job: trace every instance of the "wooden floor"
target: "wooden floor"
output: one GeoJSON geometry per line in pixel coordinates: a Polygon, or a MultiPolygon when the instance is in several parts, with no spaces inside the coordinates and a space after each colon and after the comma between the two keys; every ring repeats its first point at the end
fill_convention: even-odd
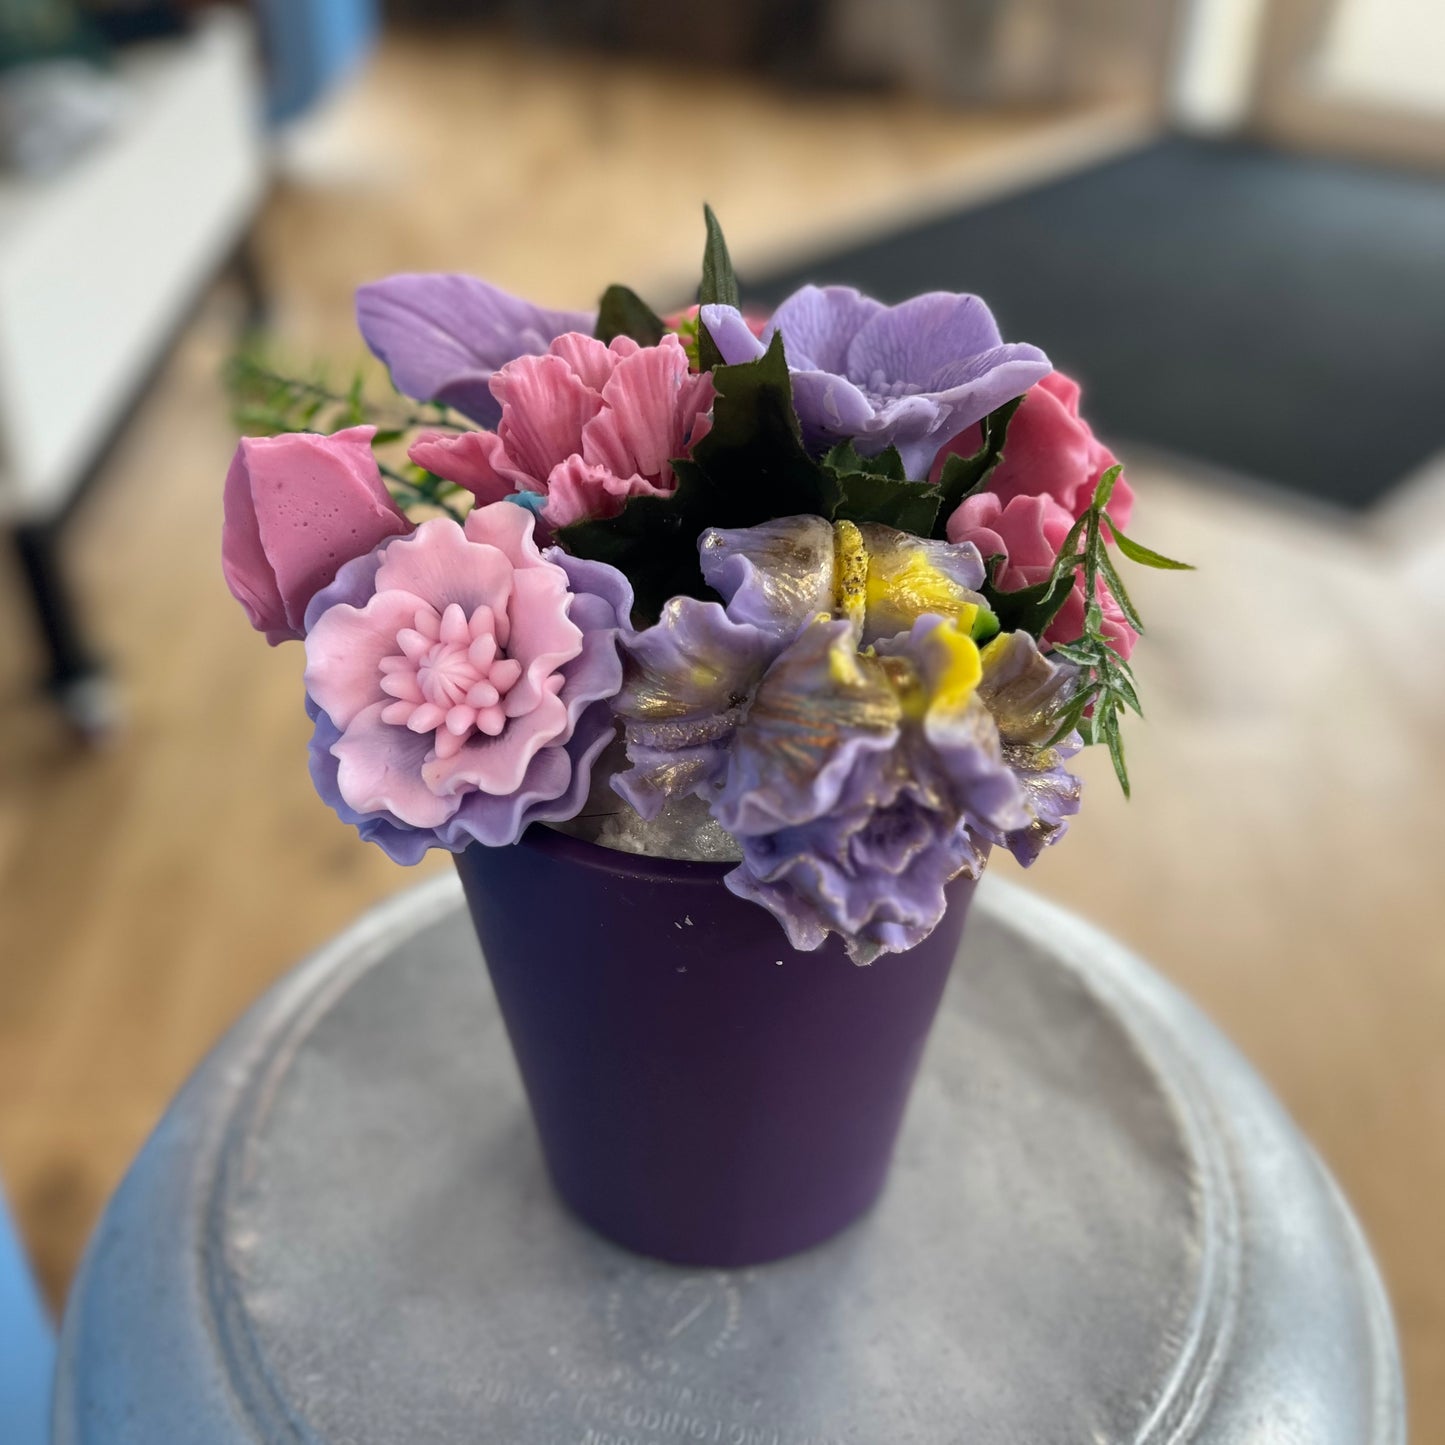
{"type": "MultiPolygon", "coordinates": [[[[1445,1439],[1445,1048],[1445,890],[1441,889],[1445,608],[1419,527],[1310,516],[1228,483],[1127,452],[1144,540],[1203,564],[1195,577],[1141,577],[1138,599],[1154,624],[1137,660],[1152,719],[1130,735],[1137,797],[1126,805],[1097,757],[1085,761],[1090,795],[1075,834],[1034,869],[1027,882],[1113,929],[1188,990],[1265,1073],[1341,1179],[1381,1257],[1405,1340],[1415,1440],[1445,1439]]],[[[51,1299],[59,1301],[96,1213],[172,1092],[224,1027],[282,970],[376,899],[414,880],[341,828],[311,794],[296,649],[266,650],[226,594],[218,572],[219,488],[233,440],[214,377],[231,338],[232,299],[219,292],[188,333],[116,451],[73,536],[76,573],[124,688],[129,724],[107,751],[80,753],[23,690],[32,665],[13,577],[0,575],[0,939],[0,1169],[51,1299]]],[[[662,303],[681,295],[694,271],[703,194],[721,211],[742,269],[1117,141],[1127,117],[967,119],[885,99],[784,99],[741,82],[543,57],[466,40],[442,45],[394,39],[348,104],[294,156],[263,221],[262,244],[280,292],[282,326],[299,351],[351,357],[350,287],[394,268],[464,267],[556,304],[586,303],[609,280],[626,279],[662,303]]]]}

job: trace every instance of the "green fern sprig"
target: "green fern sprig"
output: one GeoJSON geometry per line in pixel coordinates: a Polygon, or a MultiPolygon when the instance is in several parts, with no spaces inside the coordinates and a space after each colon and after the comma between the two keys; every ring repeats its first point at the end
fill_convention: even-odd
{"type": "Polygon", "coordinates": [[[1080,683],[1055,719],[1055,729],[1045,746],[1053,746],[1077,729],[1087,744],[1105,744],[1124,795],[1131,794],[1120,723],[1127,711],[1143,716],[1132,666],[1114,650],[1104,633],[1099,591],[1100,582],[1109,590],[1127,624],[1141,635],[1145,627],[1107,548],[1111,539],[1123,555],[1140,565],[1163,570],[1193,570],[1190,564],[1176,561],[1138,543],[1124,534],[1106,508],[1123,467],[1116,465],[1101,476],[1090,505],[1068,533],[1048,580],[1031,590],[1026,604],[1039,636],[1056,615],[1073,586],[1075,574],[1082,568],[1086,602],[1083,635],[1070,643],[1053,645],[1051,655],[1074,664],[1080,671],[1080,683]]]}

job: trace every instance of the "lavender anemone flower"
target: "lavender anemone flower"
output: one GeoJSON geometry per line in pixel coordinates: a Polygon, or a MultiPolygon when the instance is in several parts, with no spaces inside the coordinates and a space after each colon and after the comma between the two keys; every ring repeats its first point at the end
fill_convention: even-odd
{"type": "Polygon", "coordinates": [[[315,726],[310,753],[312,778],[324,802],[399,863],[415,863],[432,846],[458,852],[476,840],[493,847],[513,843],[532,821],[564,821],[576,815],[588,795],[592,765],[616,732],[609,702],[622,681],[617,641],[633,602],[623,575],[607,565],[535,546],[533,514],[504,500],[472,511],[464,525],[438,518],[345,564],[310,603],[305,616],[307,707],[315,726]]]}
{"type": "Polygon", "coordinates": [[[645,817],[654,817],[668,799],[697,796],[739,844],[743,863],[726,878],[730,890],[770,908],[798,949],[813,949],[836,930],[857,962],[911,947],[933,930],[945,906],[944,886],[962,871],[978,871],[987,842],[1008,846],[1029,862],[1077,807],[1077,783],[1061,767],[1077,743],[1048,749],[1048,721],[1074,685],[1072,670],[1054,665],[1024,635],[1002,635],[980,650],[974,635],[987,636],[997,626],[969,585],[982,575],[976,551],[869,527],[799,516],[740,531],[707,533],[699,544],[705,569],[727,605],[675,598],[654,627],[624,639],[625,681],[613,705],[625,723],[629,768],[613,785],[645,817]]]}
{"type": "Polygon", "coordinates": [[[941,446],[1000,406],[1023,393],[1053,370],[1044,352],[1027,343],[1004,343],[987,305],[976,295],[928,292],[891,307],[846,286],[809,286],[792,293],[776,310],[759,340],[736,307],[704,305],[700,317],[726,363],[735,364],[758,359],[775,333],[782,333],[805,444],[817,454],[839,440],[852,440],[862,454],[872,455],[896,445],[910,477],[926,477],[941,446]]]}
{"type": "Polygon", "coordinates": [[[406,396],[448,405],[486,427],[495,427],[501,419],[501,406],[487,384],[494,372],[522,355],[542,355],[554,339],[568,332],[593,332],[595,313],[546,309],[511,295],[479,279],[458,273],[403,273],[360,287],[355,295],[358,326],[370,350],[388,366],[395,387],[406,396]]]}

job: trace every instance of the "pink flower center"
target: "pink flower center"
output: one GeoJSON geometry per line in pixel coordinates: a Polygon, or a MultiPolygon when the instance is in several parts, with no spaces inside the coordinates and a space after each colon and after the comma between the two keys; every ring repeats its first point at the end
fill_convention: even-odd
{"type": "Polygon", "coordinates": [[[399,652],[380,661],[381,689],[394,700],[381,712],[382,720],[418,733],[435,732],[434,747],[439,758],[453,757],[473,735],[499,736],[509,716],[508,695],[522,674],[521,664],[504,653],[509,631],[509,619],[483,604],[468,617],[459,604],[451,603],[440,614],[430,605],[417,610],[412,627],[399,629],[396,640],[399,652]]]}

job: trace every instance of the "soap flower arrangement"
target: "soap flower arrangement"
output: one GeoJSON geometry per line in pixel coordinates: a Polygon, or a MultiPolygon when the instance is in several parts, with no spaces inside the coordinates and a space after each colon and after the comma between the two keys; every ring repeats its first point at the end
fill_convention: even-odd
{"type": "Polygon", "coordinates": [[[1079,413],[1079,388],[1031,344],[1005,341],[979,297],[933,292],[890,307],[848,288],[804,286],[764,319],[743,312],[723,235],[710,211],[698,306],[664,320],[626,287],[609,287],[595,313],[546,310],[465,275],[396,275],[358,291],[359,328],[407,405],[369,412],[359,380],[343,395],[239,357],[231,373],[243,421],[269,434],[242,439],[226,480],[223,567],[232,592],[270,642],[302,641],[313,783],[340,818],[403,864],[433,848],[508,847],[539,822],[632,852],[731,860],[727,888],[769,910],[801,951],[839,934],[856,963],[914,947],[940,922],[950,880],[979,873],[992,846],[1031,864],[1079,811],[1081,786],[1068,764],[1085,744],[1105,745],[1128,792],[1120,720],[1140,706],[1128,657],[1143,626],[1116,567],[1115,553],[1148,567],[1184,567],[1129,538],[1132,489],[1079,413]]]}

